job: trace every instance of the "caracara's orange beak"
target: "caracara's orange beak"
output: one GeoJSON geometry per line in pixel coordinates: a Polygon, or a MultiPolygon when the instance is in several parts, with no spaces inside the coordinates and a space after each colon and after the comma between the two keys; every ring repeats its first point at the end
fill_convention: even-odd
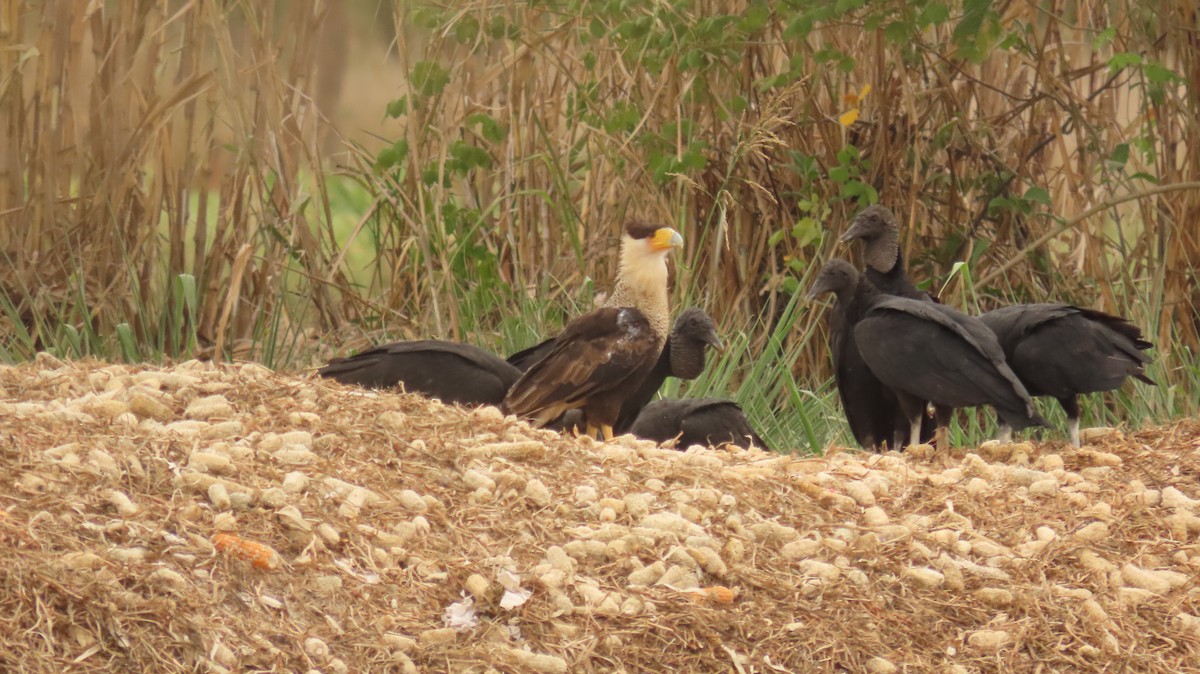
{"type": "Polygon", "coordinates": [[[658,229],[655,233],[649,240],[649,244],[652,249],[658,251],[668,250],[673,247],[683,245],[683,237],[675,230],[668,227],[664,227],[658,229]]]}

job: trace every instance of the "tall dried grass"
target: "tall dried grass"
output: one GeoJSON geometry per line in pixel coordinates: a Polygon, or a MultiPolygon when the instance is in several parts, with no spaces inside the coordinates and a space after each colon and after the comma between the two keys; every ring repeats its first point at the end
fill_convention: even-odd
{"type": "MultiPolygon", "coordinates": [[[[304,320],[327,328],[339,325],[347,315],[336,289],[346,281],[330,263],[333,252],[327,196],[320,190],[324,168],[320,147],[322,122],[314,98],[320,72],[323,8],[310,4],[121,2],[96,6],[60,0],[41,3],[4,2],[4,27],[14,47],[4,51],[5,130],[0,173],[0,250],[5,260],[0,286],[38,347],[51,341],[62,323],[102,340],[119,322],[128,322],[138,344],[160,344],[166,332],[194,335],[202,349],[246,349],[267,331],[297,331],[309,299],[314,309],[304,320]],[[193,306],[180,310],[186,294],[171,290],[182,278],[195,287],[193,306]],[[296,292],[305,302],[288,304],[286,291],[296,292]],[[178,315],[190,325],[167,325],[178,315]]],[[[186,344],[165,345],[168,353],[187,350],[186,344]]]]}
{"type": "MultiPolygon", "coordinates": [[[[595,254],[609,249],[616,223],[633,215],[681,225],[688,236],[677,292],[702,300],[730,326],[772,321],[814,262],[836,253],[834,239],[872,191],[906,223],[904,246],[918,279],[948,279],[956,262],[967,262],[986,283],[970,301],[987,306],[1002,301],[1068,298],[1113,311],[1131,312],[1166,344],[1197,345],[1196,276],[1200,245],[1193,223],[1198,205],[1195,109],[1200,71],[1194,36],[1195,9],[1183,2],[1141,6],[1084,1],[1054,5],[1005,4],[974,43],[954,34],[967,19],[961,14],[894,37],[888,17],[914,20],[911,3],[844,13],[795,36],[787,32],[793,18],[812,6],[797,2],[753,22],[761,3],[707,2],[620,6],[474,2],[445,11],[411,10],[398,19],[399,55],[441,63],[450,77],[445,89],[407,113],[407,163],[379,180],[378,191],[413,199],[394,211],[405,241],[420,241],[421,251],[446,251],[424,240],[444,204],[470,205],[486,224],[464,232],[498,261],[502,278],[534,293],[570,292],[585,277],[611,275],[613,265],[595,254]],[[423,170],[446,166],[452,144],[464,140],[487,151],[495,167],[467,172],[444,185],[422,181],[423,170]],[[469,120],[486,114],[510,129],[502,139],[487,139],[469,120]],[[838,118],[853,107],[860,117],[848,126],[838,118]]],[[[431,288],[392,289],[394,297],[452,296],[467,282],[453,265],[443,263],[412,279],[431,288]]],[[[404,269],[413,249],[391,244],[381,251],[390,268],[404,269]]],[[[823,371],[824,351],[812,349],[795,363],[798,370],[823,371]]],[[[964,302],[962,286],[950,283],[947,301],[964,302]]],[[[820,320],[816,311],[799,316],[801,324],[820,320]]]]}

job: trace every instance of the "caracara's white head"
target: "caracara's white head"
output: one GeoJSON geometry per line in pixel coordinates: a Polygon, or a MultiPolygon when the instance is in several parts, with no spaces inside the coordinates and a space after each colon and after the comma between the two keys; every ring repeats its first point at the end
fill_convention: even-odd
{"type": "Polygon", "coordinates": [[[632,306],[644,311],[659,336],[665,340],[669,319],[669,310],[667,305],[668,275],[666,259],[670,251],[683,243],[682,236],[672,228],[655,226],[639,222],[631,222],[625,225],[622,241],[617,282],[613,292],[604,305],[612,307],[632,306]]]}

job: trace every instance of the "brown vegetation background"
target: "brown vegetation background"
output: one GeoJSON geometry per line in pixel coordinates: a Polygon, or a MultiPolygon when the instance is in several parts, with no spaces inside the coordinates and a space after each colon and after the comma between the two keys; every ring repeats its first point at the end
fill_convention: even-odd
{"type": "MultiPolygon", "coordinates": [[[[180,300],[169,291],[178,274],[193,274],[197,285],[195,325],[202,346],[250,353],[265,324],[319,335],[370,316],[428,334],[462,338],[470,328],[447,305],[477,278],[454,259],[469,238],[468,259],[486,258],[511,298],[539,294],[552,301],[574,296],[585,279],[611,279],[613,238],[622,219],[640,217],[680,226],[687,237],[675,293],[704,305],[727,326],[769,325],[820,259],[850,253],[833,242],[860,204],[830,177],[847,145],[858,149],[849,178],[869,186],[905,223],[904,247],[916,277],[941,285],[958,261],[970,264],[975,303],[1063,298],[1132,315],[1164,344],[1197,347],[1200,192],[1179,186],[1199,180],[1200,43],[1196,8],[1187,2],[998,2],[998,26],[1022,25],[1020,46],[991,43],[972,59],[954,35],[962,8],[896,44],[882,27],[868,28],[872,12],[905,12],[905,2],[848,12],[799,35],[785,35],[791,15],[784,4],[737,51],[698,33],[680,36],[678,53],[631,48],[617,16],[572,14],[567,5],[467,2],[428,19],[419,4],[148,2],[16,1],[0,1],[0,248],[6,259],[0,282],[28,327],[53,314],[106,334],[126,320],[147,340],[180,300]],[[369,270],[350,268],[324,176],[351,173],[374,195],[351,235],[372,231],[377,256],[369,270]],[[398,119],[385,117],[385,102],[409,94],[403,78],[421,59],[439,63],[450,75],[447,87],[398,119]],[[456,140],[483,148],[491,165],[455,174],[445,168],[456,140]],[[396,172],[370,171],[379,148],[405,138],[409,151],[396,172]],[[447,203],[480,212],[478,226],[444,232],[447,203]],[[704,162],[655,177],[650,161],[690,151],[704,162]],[[1112,68],[1117,54],[1132,54],[1177,76],[1157,82],[1147,67],[1112,68]],[[468,120],[483,113],[507,128],[503,139],[484,139],[468,120]],[[497,17],[520,34],[463,36],[456,25],[496,25],[497,17]],[[634,112],[627,127],[606,124],[619,102],[634,112]],[[423,182],[428,167],[440,167],[445,181],[423,182]],[[795,152],[812,159],[810,171],[796,170],[795,152]],[[829,54],[852,55],[852,68],[842,68],[829,54]],[[698,49],[701,66],[685,64],[698,49]]],[[[749,16],[755,3],[699,1],[650,18],[651,31],[698,25],[707,16],[749,16]]],[[[947,287],[947,301],[960,302],[971,289],[959,274],[947,287]]],[[[802,312],[795,334],[809,334],[821,312],[802,312]]],[[[797,367],[825,368],[824,353],[813,350],[797,367]]]]}

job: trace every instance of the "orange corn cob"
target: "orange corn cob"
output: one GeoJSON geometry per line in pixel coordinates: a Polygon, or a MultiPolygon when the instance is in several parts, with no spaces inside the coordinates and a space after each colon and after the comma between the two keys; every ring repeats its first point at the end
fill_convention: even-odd
{"type": "Polygon", "coordinates": [[[282,561],[279,555],[274,549],[267,545],[241,538],[235,535],[226,533],[217,533],[211,538],[217,551],[226,552],[236,557],[250,561],[254,567],[269,570],[277,569],[281,565],[282,561]]]}
{"type": "Polygon", "coordinates": [[[732,589],[722,586],[714,586],[710,587],[699,588],[688,591],[698,600],[701,600],[719,604],[725,604],[732,603],[735,597],[735,593],[732,589]]]}

